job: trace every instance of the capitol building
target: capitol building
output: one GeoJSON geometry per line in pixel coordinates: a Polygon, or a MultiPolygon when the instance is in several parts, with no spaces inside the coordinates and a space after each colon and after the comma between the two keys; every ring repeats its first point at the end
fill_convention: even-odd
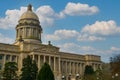
{"type": "Polygon", "coordinates": [[[21,72],[22,64],[23,59],[27,57],[27,55],[29,55],[31,56],[33,60],[35,60],[39,69],[39,71],[44,62],[47,62],[50,66],[54,74],[55,78],[55,80],[61,80],[61,79],[63,76],[68,80],[69,75],[71,75],[72,80],[73,79],[77,76],[76,75],[82,76],[84,74],[84,70],[86,65],[91,65],[95,71],[97,68],[102,66],[101,57],[97,55],[91,55],[89,54],[85,55],[81,55],[77,53],[74,53],[62,52],[59,50],[60,48],[53,45],[52,45],[50,41],[48,41],[48,44],[42,44],[41,37],[42,31],[43,33],[42,27],[40,24],[39,18],[38,17],[32,10],[32,6],[30,5],[28,5],[27,11],[23,13],[20,18],[17,25],[16,26],[16,39],[14,43],[12,44],[10,44],[0,43],[0,70],[2,71],[4,68],[4,64],[7,62],[17,62],[18,64],[18,74],[22,73],[21,72]]]}

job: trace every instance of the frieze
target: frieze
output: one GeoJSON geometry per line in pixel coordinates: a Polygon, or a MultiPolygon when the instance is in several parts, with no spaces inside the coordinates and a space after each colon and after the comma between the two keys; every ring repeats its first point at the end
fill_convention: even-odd
{"type": "Polygon", "coordinates": [[[19,46],[13,45],[8,44],[0,43],[0,50],[7,51],[17,51],[17,53],[20,49],[19,46]]]}
{"type": "Polygon", "coordinates": [[[85,60],[85,59],[84,55],[80,55],[72,53],[60,52],[59,53],[61,57],[61,58],[65,58],[68,59],[66,58],[71,59],[76,59],[81,60],[85,60]]]}
{"type": "Polygon", "coordinates": [[[59,52],[59,48],[55,47],[51,45],[43,45],[38,48],[32,50],[35,52],[39,52],[50,53],[57,54],[59,52]]]}

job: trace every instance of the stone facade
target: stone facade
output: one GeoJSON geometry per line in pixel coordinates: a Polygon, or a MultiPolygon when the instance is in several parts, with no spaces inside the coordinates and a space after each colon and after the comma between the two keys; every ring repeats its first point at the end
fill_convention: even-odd
{"type": "Polygon", "coordinates": [[[33,58],[32,59],[36,61],[39,69],[40,69],[44,62],[50,63],[49,64],[54,73],[55,77],[56,80],[61,80],[62,76],[65,76],[67,80],[68,80],[70,74],[72,79],[74,79],[76,76],[76,74],[80,74],[78,75],[82,76],[84,72],[85,65],[89,65],[93,66],[94,70],[95,70],[102,65],[101,61],[101,57],[97,55],[82,55],[73,53],[61,52],[60,52],[58,47],[54,46],[49,42],[48,44],[42,44],[41,39],[42,28],[41,28],[40,24],[39,19],[35,13],[33,12],[32,11],[32,7],[30,4],[28,7],[28,10],[21,16],[17,26],[16,27],[16,40],[14,44],[6,44],[0,43],[0,70],[3,70],[4,66],[5,63],[11,61],[17,62],[18,64],[18,69],[19,67],[18,74],[22,73],[21,72],[22,64],[22,60],[29,55],[33,58]]]}

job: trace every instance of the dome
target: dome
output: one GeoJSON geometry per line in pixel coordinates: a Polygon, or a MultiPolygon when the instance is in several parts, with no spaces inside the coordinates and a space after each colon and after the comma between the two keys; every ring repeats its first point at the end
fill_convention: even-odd
{"type": "Polygon", "coordinates": [[[28,7],[27,11],[25,13],[24,12],[20,18],[20,20],[25,19],[32,19],[39,20],[38,16],[33,12],[32,11],[32,5],[29,4],[28,7]]]}

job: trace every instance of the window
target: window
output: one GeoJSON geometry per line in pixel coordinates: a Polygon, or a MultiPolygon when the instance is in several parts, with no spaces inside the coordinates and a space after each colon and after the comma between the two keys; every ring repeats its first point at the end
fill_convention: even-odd
{"type": "Polygon", "coordinates": [[[7,55],[6,58],[6,60],[10,60],[10,55],[7,55]]]}
{"type": "Polygon", "coordinates": [[[0,71],[2,68],[2,64],[0,62],[0,71]]]}
{"type": "Polygon", "coordinates": [[[16,56],[12,56],[12,61],[15,61],[16,56]]]}
{"type": "Polygon", "coordinates": [[[3,56],[3,54],[0,54],[0,60],[2,60],[3,56]]]}

